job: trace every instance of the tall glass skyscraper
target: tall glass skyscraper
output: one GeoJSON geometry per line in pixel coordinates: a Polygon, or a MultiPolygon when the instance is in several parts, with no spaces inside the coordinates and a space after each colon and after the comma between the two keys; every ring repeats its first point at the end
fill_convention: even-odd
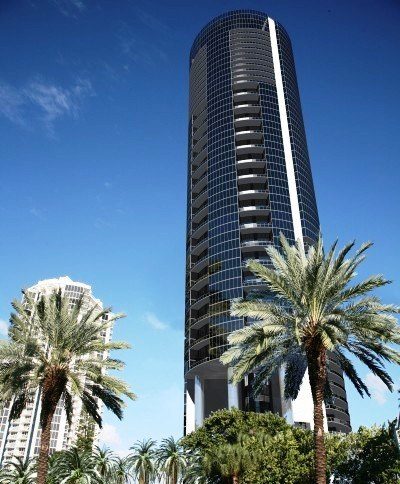
{"type": "MultiPolygon", "coordinates": [[[[312,426],[313,417],[309,378],[305,378],[298,398],[294,402],[283,399],[283,385],[279,374],[266,384],[263,392],[254,400],[251,393],[251,375],[240,385],[234,387],[228,383],[227,371],[218,360],[227,347],[227,335],[247,323],[243,319],[230,316],[230,301],[263,288],[262,284],[246,268],[246,261],[252,258],[269,265],[265,247],[278,244],[281,231],[292,244],[298,240],[306,246],[312,244],[319,235],[319,222],[291,44],[288,34],[282,26],[262,12],[241,10],[220,15],[205,26],[194,41],[190,54],[190,74],[187,238],[185,320],[185,433],[191,432],[213,411],[221,408],[236,407],[249,410],[278,412],[297,425],[312,426]]],[[[350,431],[350,422],[342,371],[334,361],[330,361],[329,378],[334,395],[332,404],[326,407],[327,427],[333,431],[350,431]]]]}

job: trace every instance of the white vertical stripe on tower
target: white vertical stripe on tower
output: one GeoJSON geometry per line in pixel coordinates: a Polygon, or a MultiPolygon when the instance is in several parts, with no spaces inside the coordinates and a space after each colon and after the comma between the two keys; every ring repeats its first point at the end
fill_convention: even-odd
{"type": "MultiPolygon", "coordinates": [[[[293,225],[295,239],[304,247],[303,235],[302,230],[297,188],[296,183],[292,151],[287,114],[278,45],[274,19],[268,18],[272,54],[279,110],[284,152],[287,175],[293,225]]],[[[309,382],[308,371],[306,371],[301,384],[299,394],[296,400],[292,401],[285,400],[284,395],[284,367],[280,371],[280,379],[282,406],[283,416],[291,423],[300,422],[309,424],[313,429],[313,403],[310,384],[309,382]]]]}
{"type": "Polygon", "coordinates": [[[278,101],[281,127],[286,167],[288,182],[290,200],[295,239],[304,245],[303,238],[299,206],[298,195],[296,183],[291,144],[285,100],[280,62],[275,23],[273,19],[268,18],[272,53],[278,101]]]}

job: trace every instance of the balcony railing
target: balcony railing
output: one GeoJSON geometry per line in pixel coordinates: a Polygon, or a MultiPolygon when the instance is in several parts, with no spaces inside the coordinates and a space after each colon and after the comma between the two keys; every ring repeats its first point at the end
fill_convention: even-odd
{"type": "Polygon", "coordinates": [[[195,268],[194,267],[207,259],[208,259],[209,255],[208,254],[204,256],[193,263],[191,264],[191,268],[195,268]]]}
{"type": "Polygon", "coordinates": [[[208,191],[208,187],[206,187],[200,191],[193,199],[192,201],[192,205],[205,193],[208,191]]]}
{"type": "Polygon", "coordinates": [[[245,241],[241,242],[241,246],[243,247],[256,246],[263,246],[261,247],[272,245],[272,243],[271,241],[261,240],[252,240],[248,241],[245,241]]]}
{"type": "Polygon", "coordinates": [[[238,192],[239,197],[240,196],[242,195],[259,194],[268,193],[268,190],[264,189],[251,189],[247,190],[243,190],[238,192]]]}
{"type": "Polygon", "coordinates": [[[240,212],[250,211],[259,210],[267,210],[270,208],[266,205],[259,205],[255,206],[251,206],[241,207],[239,209],[240,212]]]}
{"type": "Polygon", "coordinates": [[[271,223],[265,222],[267,223],[248,223],[240,224],[240,228],[243,229],[262,228],[267,228],[271,227],[271,223]]]}

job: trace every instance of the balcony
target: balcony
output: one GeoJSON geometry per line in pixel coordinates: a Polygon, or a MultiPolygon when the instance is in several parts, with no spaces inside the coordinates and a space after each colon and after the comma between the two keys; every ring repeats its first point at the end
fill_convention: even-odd
{"type": "Polygon", "coordinates": [[[239,215],[242,216],[251,216],[262,215],[266,216],[269,215],[269,207],[266,205],[255,205],[251,206],[239,207],[239,215]]]}
{"type": "Polygon", "coordinates": [[[234,106],[234,113],[236,118],[241,117],[245,115],[253,115],[260,114],[261,110],[260,106],[257,104],[252,104],[248,103],[250,104],[242,104],[234,106]]]}
{"type": "Polygon", "coordinates": [[[245,174],[239,175],[237,176],[238,184],[261,183],[266,183],[267,179],[267,177],[266,173],[253,173],[249,174],[245,174]]]}
{"type": "Polygon", "coordinates": [[[241,247],[243,251],[251,251],[258,250],[262,249],[262,250],[271,245],[272,245],[272,242],[267,240],[247,240],[241,242],[241,247]]]}
{"type": "Polygon", "coordinates": [[[193,208],[197,208],[201,206],[205,201],[207,198],[207,193],[208,191],[206,186],[202,191],[195,196],[192,201],[192,206],[193,208]]]}
{"type": "Polygon", "coordinates": [[[240,224],[240,227],[241,233],[245,234],[250,233],[268,233],[272,231],[272,228],[271,223],[267,222],[256,222],[252,223],[244,223],[240,224]]]}
{"type": "Polygon", "coordinates": [[[208,201],[206,201],[206,202],[194,211],[192,215],[192,222],[193,224],[200,223],[200,222],[208,213],[208,201]]]}
{"type": "Polygon", "coordinates": [[[191,235],[193,238],[198,239],[208,230],[208,217],[205,221],[198,225],[193,228],[191,235]]]}
{"type": "Polygon", "coordinates": [[[205,132],[202,137],[198,138],[198,139],[193,141],[193,146],[192,148],[193,152],[197,153],[197,154],[201,152],[206,146],[207,145],[207,141],[208,135],[207,137],[207,132],[205,132]]]}
{"type": "Polygon", "coordinates": [[[202,271],[208,264],[208,258],[209,258],[208,254],[207,254],[194,261],[191,265],[191,271],[197,273],[202,271]]]}
{"type": "Polygon", "coordinates": [[[235,92],[234,95],[234,102],[242,103],[249,102],[256,102],[259,100],[259,96],[258,92],[244,91],[240,91],[242,92],[235,92]]]}
{"type": "Polygon", "coordinates": [[[236,129],[251,128],[261,128],[262,124],[261,119],[259,116],[249,116],[243,115],[235,118],[234,124],[236,129]]]}
{"type": "Polygon", "coordinates": [[[191,290],[200,291],[208,284],[209,278],[208,272],[207,274],[201,277],[195,281],[193,283],[191,290]]]}
{"type": "Polygon", "coordinates": [[[207,119],[207,109],[204,109],[199,115],[195,116],[192,122],[193,128],[195,129],[199,129],[207,119]]]}
{"type": "Polygon", "coordinates": [[[266,199],[267,197],[268,191],[265,189],[250,189],[246,190],[243,190],[238,192],[238,194],[239,200],[260,199],[266,199]]]}
{"type": "MultiPolygon", "coordinates": [[[[203,160],[192,172],[192,176],[193,180],[198,180],[204,175],[207,170],[208,166],[207,154],[205,149],[205,152],[204,150],[205,156],[203,160]]],[[[201,153],[197,156],[199,156],[203,153],[201,153]]]]}
{"type": "Polygon", "coordinates": [[[190,326],[191,329],[199,329],[209,323],[210,319],[210,315],[208,312],[196,318],[193,318],[192,322],[190,326]]]}
{"type": "Polygon", "coordinates": [[[197,180],[193,180],[192,183],[192,190],[193,194],[199,194],[204,188],[207,184],[207,175],[208,175],[207,171],[204,175],[197,180]]]}
{"type": "Polygon", "coordinates": [[[207,135],[207,125],[203,123],[202,127],[193,131],[193,136],[192,134],[193,141],[193,145],[199,141],[206,133],[207,135]]]}
{"type": "Polygon", "coordinates": [[[260,278],[251,277],[247,277],[243,279],[243,286],[247,287],[252,286],[259,286],[267,284],[260,278]]]}
{"type": "Polygon", "coordinates": [[[208,249],[208,236],[207,236],[197,241],[198,242],[194,245],[192,245],[192,247],[191,251],[192,255],[198,255],[202,253],[207,247],[208,249]]]}
{"type": "Polygon", "coordinates": [[[196,359],[191,360],[191,363],[190,368],[193,368],[203,363],[210,361],[210,357],[208,356],[207,356],[203,358],[198,360],[196,359]]]}
{"type": "Polygon", "coordinates": [[[205,304],[209,304],[210,296],[208,292],[209,291],[204,291],[204,294],[202,294],[196,297],[191,300],[191,309],[193,310],[197,310],[204,306],[205,304]]]}
{"type": "Polygon", "coordinates": [[[263,133],[261,130],[257,130],[245,129],[246,130],[236,131],[235,138],[237,142],[254,141],[258,142],[262,142],[263,138],[263,133]]]}
{"type": "Polygon", "coordinates": [[[244,81],[238,81],[234,83],[233,84],[233,88],[234,92],[249,90],[253,90],[253,91],[258,89],[258,83],[254,81],[242,80],[244,81]]]}
{"type": "Polygon", "coordinates": [[[197,150],[195,154],[193,151],[192,168],[192,172],[194,173],[197,167],[201,166],[207,157],[207,146],[205,146],[201,151],[197,150]]]}
{"type": "MultiPolygon", "coordinates": [[[[260,158],[247,158],[245,159],[237,160],[237,165],[238,169],[259,168],[264,168],[266,163],[264,159],[260,158]]],[[[238,153],[239,155],[239,150],[238,153]]]]}

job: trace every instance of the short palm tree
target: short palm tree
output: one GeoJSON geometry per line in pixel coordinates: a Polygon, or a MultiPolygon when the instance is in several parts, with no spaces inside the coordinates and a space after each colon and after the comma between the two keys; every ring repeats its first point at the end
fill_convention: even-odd
{"type": "Polygon", "coordinates": [[[204,465],[206,472],[212,474],[215,472],[221,477],[228,480],[233,484],[240,484],[240,480],[245,470],[250,466],[251,458],[249,451],[241,442],[235,442],[237,443],[223,444],[205,455],[204,461],[204,465]]]}
{"type": "Polygon", "coordinates": [[[4,465],[0,472],[0,484],[34,484],[36,477],[35,462],[32,460],[26,461],[19,457],[13,461],[4,465]]]}
{"type": "Polygon", "coordinates": [[[170,438],[163,439],[157,451],[157,467],[164,476],[166,484],[177,484],[184,473],[187,463],[187,458],[185,452],[179,444],[173,437],[168,437],[170,438]]]}
{"type": "Polygon", "coordinates": [[[124,458],[117,457],[108,475],[108,479],[106,479],[106,484],[127,484],[130,480],[132,476],[130,469],[130,465],[128,459],[124,458]]]}
{"type": "Polygon", "coordinates": [[[58,290],[35,301],[28,293],[24,293],[24,302],[14,301],[8,340],[0,343],[0,403],[11,401],[10,419],[19,418],[23,409],[35,393],[39,393],[41,401],[40,419],[41,435],[37,477],[38,484],[44,484],[46,479],[50,446],[51,425],[58,402],[63,402],[68,419],[71,419],[73,395],[80,398],[87,413],[101,426],[102,421],[96,399],[100,399],[113,413],[122,419],[123,395],[133,399],[134,395],[124,382],[113,376],[106,375],[105,370],[123,368],[123,363],[108,356],[108,351],[130,347],[122,342],[105,343],[101,335],[122,314],[110,315],[110,309],[101,310],[95,307],[85,309],[83,298],[70,309],[70,301],[58,290]],[[108,321],[103,317],[108,313],[108,321]],[[102,353],[102,358],[95,356],[102,353]]]}
{"type": "Polygon", "coordinates": [[[89,452],[83,452],[75,447],[74,448],[60,452],[53,461],[50,473],[49,472],[50,482],[55,482],[62,484],[99,484],[104,482],[96,469],[96,463],[93,455],[89,452]]]}
{"type": "Polygon", "coordinates": [[[157,474],[156,458],[157,458],[155,447],[156,441],[149,439],[137,442],[131,447],[132,453],[128,458],[134,475],[138,480],[140,484],[149,484],[156,478],[157,474]]]}
{"type": "Polygon", "coordinates": [[[93,453],[93,458],[95,467],[99,475],[104,479],[110,474],[114,467],[117,461],[117,458],[110,449],[106,448],[102,448],[95,446],[93,453]]]}
{"type": "Polygon", "coordinates": [[[352,256],[347,257],[354,244],[349,244],[336,254],[336,242],[326,254],[321,239],[306,252],[301,244],[290,246],[286,239],[281,235],[281,252],[271,246],[267,250],[273,268],[266,267],[255,261],[249,261],[248,268],[267,285],[269,292],[246,300],[235,300],[230,311],[234,316],[250,318],[254,323],[232,333],[228,339],[231,347],[221,356],[221,361],[233,369],[232,381],[238,383],[246,374],[256,372],[254,391],[258,391],[263,383],[284,365],[285,371],[285,398],[296,399],[307,368],[314,408],[315,474],[317,484],[326,483],[326,458],[324,442],[323,413],[323,403],[328,382],[326,364],[328,354],[333,354],[347,376],[361,395],[369,395],[368,389],[347,356],[353,355],[363,363],[391,389],[393,381],[383,367],[384,361],[400,363],[400,353],[391,347],[389,343],[399,343],[400,335],[397,319],[392,315],[399,311],[397,307],[383,304],[371,291],[389,283],[382,276],[372,276],[361,282],[351,284],[370,244],[365,244],[352,256]]]}

